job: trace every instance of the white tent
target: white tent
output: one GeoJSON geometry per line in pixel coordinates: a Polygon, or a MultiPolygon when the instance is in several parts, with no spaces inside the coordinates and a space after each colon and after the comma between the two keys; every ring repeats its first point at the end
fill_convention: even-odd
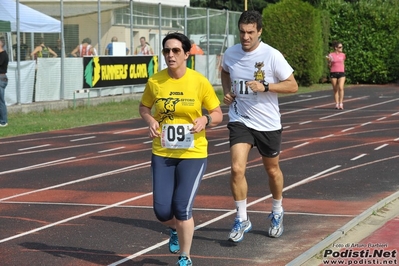
{"type": "MultiPolygon", "coordinates": [[[[44,33],[57,33],[61,32],[61,22],[36,10],[22,4],[19,4],[19,32],[44,33]]],[[[0,19],[12,22],[11,23],[11,31],[16,33],[17,29],[16,2],[12,0],[0,0],[0,19]]]]}

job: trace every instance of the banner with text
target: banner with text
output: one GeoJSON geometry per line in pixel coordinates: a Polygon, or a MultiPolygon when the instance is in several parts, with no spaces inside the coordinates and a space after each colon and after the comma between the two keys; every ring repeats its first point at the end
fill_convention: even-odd
{"type": "Polygon", "coordinates": [[[94,57],[83,57],[83,87],[86,88],[105,87],[126,85],[145,84],[150,76],[158,72],[158,56],[98,56],[94,57]]]}

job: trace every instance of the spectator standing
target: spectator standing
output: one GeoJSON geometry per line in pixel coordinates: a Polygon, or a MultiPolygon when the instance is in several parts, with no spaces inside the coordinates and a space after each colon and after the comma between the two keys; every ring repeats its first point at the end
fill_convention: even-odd
{"type": "Polygon", "coordinates": [[[345,68],[344,63],[346,59],[346,55],[343,52],[343,44],[335,40],[333,43],[334,52],[330,53],[327,58],[328,60],[330,71],[330,76],[335,102],[335,108],[342,110],[344,109],[343,105],[344,93],[344,86],[346,77],[345,76],[345,68]]]}
{"type": "Polygon", "coordinates": [[[56,46],[53,47],[53,50],[56,54],[57,52],[57,55],[61,56],[62,50],[61,39],[57,39],[57,43],[56,46]]]}
{"type": "MultiPolygon", "coordinates": [[[[113,37],[112,37],[111,41],[107,46],[105,50],[105,55],[113,55],[113,42],[118,42],[118,38],[115,36],[113,37]]],[[[126,55],[128,55],[130,51],[126,46],[126,55]]]]}
{"type": "Polygon", "coordinates": [[[190,40],[191,44],[190,54],[193,55],[204,55],[204,51],[193,41],[195,40],[190,40]]]}
{"type": "Polygon", "coordinates": [[[241,14],[238,24],[240,35],[240,43],[228,48],[223,56],[221,76],[222,86],[225,94],[223,102],[229,106],[229,121],[228,125],[231,157],[232,162],[230,184],[237,211],[236,217],[228,239],[233,242],[239,242],[243,240],[244,236],[252,227],[247,211],[247,198],[248,188],[245,173],[249,151],[255,146],[262,157],[262,161],[269,178],[269,184],[272,195],[272,210],[269,216],[270,224],[268,232],[270,237],[279,237],[283,232],[283,217],[284,213],[282,205],[283,175],[279,165],[279,158],[281,142],[282,128],[279,110],[278,93],[294,93],[299,88],[293,74],[293,70],[284,57],[279,51],[260,40],[262,29],[262,15],[256,11],[246,11],[241,14]]]}
{"type": "Polygon", "coordinates": [[[8,125],[7,108],[5,100],[5,90],[8,84],[7,72],[9,59],[7,52],[4,49],[4,39],[0,39],[0,127],[5,127],[8,125]]]}
{"type": "Polygon", "coordinates": [[[215,126],[221,122],[223,117],[219,102],[214,89],[208,80],[201,74],[191,69],[187,68],[186,64],[191,46],[190,41],[186,36],[180,33],[171,33],[164,38],[162,44],[163,48],[162,52],[167,64],[167,68],[153,75],[147,82],[139,108],[140,114],[149,127],[149,137],[153,139],[151,165],[153,185],[153,206],[156,217],[162,223],[170,228],[169,252],[174,253],[181,253],[177,264],[181,266],[193,264],[190,258],[190,251],[194,233],[194,221],[192,215],[192,209],[195,197],[207,165],[207,151],[208,143],[205,130],[205,126],[215,126]],[[202,115],[202,108],[206,108],[209,114],[202,115]]]}
{"type": "Polygon", "coordinates": [[[145,37],[141,37],[140,40],[140,45],[136,47],[134,54],[137,55],[153,55],[154,53],[152,47],[146,41],[145,37]]]}
{"type": "Polygon", "coordinates": [[[44,38],[41,38],[38,45],[35,47],[36,48],[32,51],[31,56],[35,61],[38,58],[48,58],[50,57],[50,53],[53,57],[57,57],[58,56],[51,48],[46,46],[45,43],[44,38]]]}
{"type": "Polygon", "coordinates": [[[91,39],[89,38],[85,38],[80,45],[77,46],[71,53],[72,56],[74,57],[78,57],[78,53],[79,53],[79,57],[90,56],[97,55],[97,51],[96,50],[91,44],[91,39]]]}

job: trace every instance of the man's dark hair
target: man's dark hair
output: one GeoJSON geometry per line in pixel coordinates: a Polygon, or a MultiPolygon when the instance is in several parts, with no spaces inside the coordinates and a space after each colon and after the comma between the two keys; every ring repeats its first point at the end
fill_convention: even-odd
{"type": "Polygon", "coordinates": [[[83,39],[82,43],[86,43],[91,44],[91,39],[90,38],[86,38],[84,39],[83,39]]]}
{"type": "Polygon", "coordinates": [[[168,41],[170,39],[176,39],[182,43],[182,47],[185,53],[189,52],[191,48],[191,43],[189,38],[183,34],[181,33],[175,32],[177,33],[171,33],[167,34],[165,38],[164,38],[162,42],[162,46],[164,47],[167,40],[168,41]]]}
{"type": "Polygon", "coordinates": [[[241,24],[256,24],[257,30],[259,31],[262,29],[263,25],[262,18],[261,14],[258,11],[252,10],[248,11],[244,11],[241,15],[238,22],[238,26],[239,28],[241,24]]]}

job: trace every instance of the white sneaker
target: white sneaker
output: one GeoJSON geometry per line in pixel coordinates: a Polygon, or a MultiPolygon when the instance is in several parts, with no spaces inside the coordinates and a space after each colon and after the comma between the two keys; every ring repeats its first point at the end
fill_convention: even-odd
{"type": "Polygon", "coordinates": [[[250,221],[249,216],[246,221],[242,221],[242,222],[237,218],[235,218],[234,224],[232,229],[229,235],[229,239],[227,240],[234,242],[241,242],[244,238],[244,233],[245,233],[249,232],[252,228],[252,225],[250,221]]]}
{"type": "Polygon", "coordinates": [[[284,211],[280,214],[274,214],[272,211],[268,217],[271,221],[269,229],[269,236],[275,238],[277,238],[281,236],[284,230],[283,221],[284,211]]]}

